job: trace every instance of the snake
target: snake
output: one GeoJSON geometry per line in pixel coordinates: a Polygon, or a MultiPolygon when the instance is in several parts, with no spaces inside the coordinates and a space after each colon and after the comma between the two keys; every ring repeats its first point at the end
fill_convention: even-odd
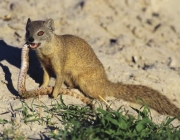
{"type": "MultiPolygon", "coordinates": [[[[26,85],[26,80],[27,72],[29,68],[29,46],[28,44],[24,44],[23,48],[22,46],[21,57],[21,65],[19,74],[18,79],[18,83],[17,88],[20,98],[25,99],[34,97],[38,97],[40,95],[51,95],[53,91],[54,87],[52,86],[42,87],[35,89],[30,90],[26,90],[25,83],[26,85]]],[[[59,92],[59,94],[67,95],[75,97],[75,98],[79,99],[83,102],[88,105],[92,105],[92,100],[71,90],[72,89],[65,88],[61,88],[59,92]]]]}

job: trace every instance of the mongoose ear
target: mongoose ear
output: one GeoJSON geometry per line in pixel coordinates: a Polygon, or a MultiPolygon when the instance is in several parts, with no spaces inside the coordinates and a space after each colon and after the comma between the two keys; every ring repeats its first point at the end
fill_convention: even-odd
{"type": "Polygon", "coordinates": [[[28,26],[30,24],[31,20],[29,17],[26,24],[26,30],[28,26]]]}
{"type": "Polygon", "coordinates": [[[28,17],[27,23],[30,23],[31,21],[30,17],[29,19],[28,17]]]}
{"type": "Polygon", "coordinates": [[[47,20],[43,23],[52,31],[54,31],[55,30],[54,25],[54,20],[50,18],[50,19],[47,20]]]}

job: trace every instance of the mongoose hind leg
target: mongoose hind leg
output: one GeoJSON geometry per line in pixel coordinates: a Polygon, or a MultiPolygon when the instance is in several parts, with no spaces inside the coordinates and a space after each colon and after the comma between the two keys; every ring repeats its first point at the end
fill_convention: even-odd
{"type": "Polygon", "coordinates": [[[102,83],[96,81],[86,80],[86,81],[79,84],[80,88],[86,96],[92,98],[92,99],[96,99],[100,101],[104,101],[101,99],[106,99],[106,93],[104,92],[104,88],[105,88],[102,83]]]}
{"type": "Polygon", "coordinates": [[[61,89],[60,92],[60,94],[72,96],[80,100],[92,109],[94,109],[94,106],[91,99],[87,97],[86,97],[83,95],[81,95],[72,91],[73,90],[67,89],[65,90],[61,89]]]}
{"type": "Polygon", "coordinates": [[[66,80],[64,80],[66,85],[68,89],[71,89],[76,87],[72,79],[69,75],[65,75],[64,79],[66,80]]]}

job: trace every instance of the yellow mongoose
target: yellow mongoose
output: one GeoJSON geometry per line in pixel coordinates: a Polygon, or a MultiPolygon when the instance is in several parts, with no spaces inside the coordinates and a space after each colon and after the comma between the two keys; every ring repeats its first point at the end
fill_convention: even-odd
{"type": "Polygon", "coordinates": [[[128,85],[120,83],[113,83],[108,80],[103,66],[90,46],[82,39],[72,35],[56,35],[54,32],[54,23],[53,19],[49,19],[45,21],[32,21],[28,19],[26,27],[26,36],[25,34],[26,41],[30,46],[30,48],[35,50],[40,61],[44,71],[43,82],[42,87],[48,86],[49,79],[53,71],[56,76],[56,81],[54,89],[52,95],[55,99],[59,93],[61,87],[64,81],[70,88],[76,87],[80,89],[86,96],[91,98],[101,100],[100,97],[105,99],[107,95],[108,96],[112,96],[123,99],[127,101],[134,102],[139,98],[143,100],[145,104],[146,104],[157,111],[162,114],[167,114],[173,116],[180,116],[180,109],[170,102],[169,99],[157,91],[142,85],[128,85]]]}

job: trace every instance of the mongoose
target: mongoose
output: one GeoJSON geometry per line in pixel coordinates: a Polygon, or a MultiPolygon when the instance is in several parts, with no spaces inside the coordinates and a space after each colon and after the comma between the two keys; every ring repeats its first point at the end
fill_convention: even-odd
{"type": "Polygon", "coordinates": [[[56,76],[56,80],[54,89],[52,93],[52,97],[56,98],[64,81],[68,87],[72,88],[76,87],[80,89],[84,94],[86,96],[90,98],[95,99],[101,100],[100,96],[105,99],[107,95],[108,96],[112,96],[126,100],[132,102],[136,102],[138,98],[144,101],[144,103],[157,111],[162,114],[167,114],[173,116],[180,116],[180,109],[170,102],[168,98],[157,91],[148,87],[140,85],[130,85],[119,83],[114,83],[108,80],[103,65],[97,57],[93,50],[87,42],[80,38],[72,35],[57,35],[53,32],[55,31],[53,19],[49,19],[45,21],[37,20],[39,21],[31,21],[29,17],[26,26],[26,33],[25,37],[26,41],[30,46],[30,48],[35,50],[42,66],[44,72],[43,79],[43,84],[40,86],[44,87],[48,86],[48,82],[53,71],[56,76]]]}

